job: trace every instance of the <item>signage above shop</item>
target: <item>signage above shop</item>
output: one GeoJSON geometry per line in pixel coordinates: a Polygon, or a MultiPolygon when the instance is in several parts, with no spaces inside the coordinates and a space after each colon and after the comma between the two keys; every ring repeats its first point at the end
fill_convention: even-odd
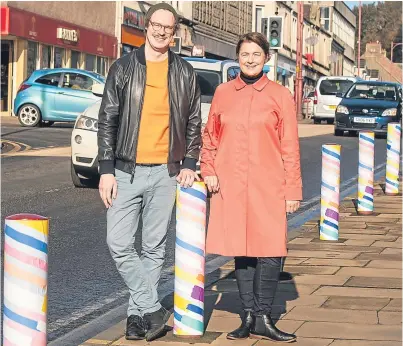
{"type": "Polygon", "coordinates": [[[175,53],[178,54],[180,54],[181,50],[181,41],[182,41],[181,37],[177,37],[175,36],[170,44],[170,50],[175,53]]]}
{"type": "Polygon", "coordinates": [[[57,38],[60,39],[67,41],[74,42],[78,42],[79,36],[78,38],[78,33],[76,30],[72,30],[64,28],[57,28],[57,38]]]}
{"type": "Polygon", "coordinates": [[[141,12],[132,9],[127,7],[124,7],[123,20],[123,24],[128,26],[142,30],[144,30],[145,26],[145,15],[141,12]]]}

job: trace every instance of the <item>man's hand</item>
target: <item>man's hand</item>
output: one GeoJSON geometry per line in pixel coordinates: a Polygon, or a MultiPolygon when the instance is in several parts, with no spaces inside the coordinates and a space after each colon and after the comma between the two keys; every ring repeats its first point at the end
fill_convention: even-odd
{"type": "Polygon", "coordinates": [[[110,208],[112,205],[112,200],[117,198],[117,184],[115,176],[112,174],[102,174],[100,179],[99,188],[99,192],[102,200],[106,208],[110,208]]]}
{"type": "Polygon", "coordinates": [[[219,187],[218,177],[216,176],[208,176],[204,178],[204,181],[207,186],[208,190],[212,193],[213,192],[215,193],[219,191],[220,185],[219,187]]]}
{"type": "Polygon", "coordinates": [[[192,186],[195,180],[200,181],[200,179],[197,173],[190,169],[185,169],[182,169],[176,179],[178,183],[179,183],[181,187],[187,188],[192,186]]]}
{"type": "Polygon", "coordinates": [[[286,212],[289,213],[293,213],[299,209],[300,205],[300,201],[286,201],[286,212]]]}

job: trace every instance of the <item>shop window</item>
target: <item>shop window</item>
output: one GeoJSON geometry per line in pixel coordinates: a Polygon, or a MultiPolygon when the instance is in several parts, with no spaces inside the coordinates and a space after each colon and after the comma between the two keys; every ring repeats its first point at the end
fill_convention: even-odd
{"type": "Polygon", "coordinates": [[[71,68],[75,68],[79,69],[80,67],[80,52],[76,51],[72,51],[71,54],[71,68]]]}
{"type": "Polygon", "coordinates": [[[97,56],[97,65],[96,72],[99,74],[104,76],[105,74],[106,66],[106,62],[104,57],[101,57],[97,56]]]}
{"type": "Polygon", "coordinates": [[[85,61],[85,70],[93,72],[95,72],[95,67],[96,69],[95,62],[96,64],[95,59],[96,57],[94,55],[86,54],[85,61]]]}
{"type": "Polygon", "coordinates": [[[75,90],[90,91],[92,90],[92,85],[94,84],[94,80],[91,78],[85,75],[77,73],[65,73],[64,76],[62,87],[66,88],[70,88],[75,90]]]}
{"type": "Polygon", "coordinates": [[[54,68],[59,68],[63,67],[64,63],[65,53],[65,49],[57,47],[55,47],[54,52],[54,68]]]}
{"type": "Polygon", "coordinates": [[[37,66],[38,52],[38,43],[36,42],[28,41],[27,63],[27,77],[28,77],[35,71],[37,66]]]}
{"type": "Polygon", "coordinates": [[[41,69],[43,69],[50,68],[51,60],[51,46],[43,45],[42,44],[41,51],[41,69]]]}
{"type": "Polygon", "coordinates": [[[53,86],[57,87],[59,83],[60,79],[61,73],[53,73],[49,74],[42,76],[35,81],[36,83],[45,84],[43,85],[53,86]]]}

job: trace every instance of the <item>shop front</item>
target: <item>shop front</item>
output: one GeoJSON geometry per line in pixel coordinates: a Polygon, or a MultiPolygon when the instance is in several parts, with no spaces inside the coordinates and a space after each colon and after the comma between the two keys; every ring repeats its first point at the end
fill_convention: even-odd
{"type": "Polygon", "coordinates": [[[276,79],[277,83],[278,83],[288,88],[293,95],[295,91],[295,89],[296,62],[295,61],[287,58],[279,54],[276,73],[277,73],[276,79]]]}
{"type": "Polygon", "coordinates": [[[1,70],[2,76],[1,111],[10,114],[12,100],[17,91],[18,86],[37,69],[56,68],[78,68],[96,72],[102,75],[106,75],[110,65],[116,57],[117,45],[117,38],[97,31],[11,7],[1,7],[1,23],[2,55],[1,70]],[[3,75],[8,77],[3,79],[3,75]],[[3,93],[3,89],[8,91],[3,93]]]}
{"type": "Polygon", "coordinates": [[[145,27],[145,16],[142,12],[132,9],[128,7],[123,7],[123,23],[121,26],[121,39],[122,47],[121,54],[122,56],[129,53],[140,46],[145,43],[145,35],[144,31],[145,27]]]}

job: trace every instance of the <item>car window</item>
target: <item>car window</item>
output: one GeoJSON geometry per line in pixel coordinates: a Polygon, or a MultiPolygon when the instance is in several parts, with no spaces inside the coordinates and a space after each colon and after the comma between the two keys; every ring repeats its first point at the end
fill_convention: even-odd
{"type": "Polygon", "coordinates": [[[90,77],[82,74],[76,73],[65,73],[64,76],[62,87],[65,88],[70,88],[76,90],[91,91],[92,89],[92,85],[94,84],[94,80],[90,77]]]}
{"type": "Polygon", "coordinates": [[[392,101],[396,101],[397,99],[396,88],[392,85],[386,85],[364,84],[355,84],[349,91],[346,96],[346,98],[363,99],[372,99],[392,101]]]}
{"type": "Polygon", "coordinates": [[[236,78],[240,72],[240,68],[238,67],[232,67],[228,69],[227,73],[227,77],[228,81],[230,81],[236,78]]]}
{"type": "Polygon", "coordinates": [[[199,69],[195,69],[195,70],[200,88],[201,92],[201,102],[206,103],[211,103],[213,96],[218,85],[222,83],[222,77],[220,72],[216,71],[212,71],[199,69]]]}
{"type": "Polygon", "coordinates": [[[50,74],[44,75],[35,80],[36,83],[38,83],[46,85],[53,86],[57,87],[59,83],[60,79],[61,73],[52,73],[50,74]]]}
{"type": "Polygon", "coordinates": [[[335,79],[325,79],[320,83],[319,90],[321,95],[335,95],[338,93],[345,93],[351,86],[354,82],[349,80],[335,79]]]}

